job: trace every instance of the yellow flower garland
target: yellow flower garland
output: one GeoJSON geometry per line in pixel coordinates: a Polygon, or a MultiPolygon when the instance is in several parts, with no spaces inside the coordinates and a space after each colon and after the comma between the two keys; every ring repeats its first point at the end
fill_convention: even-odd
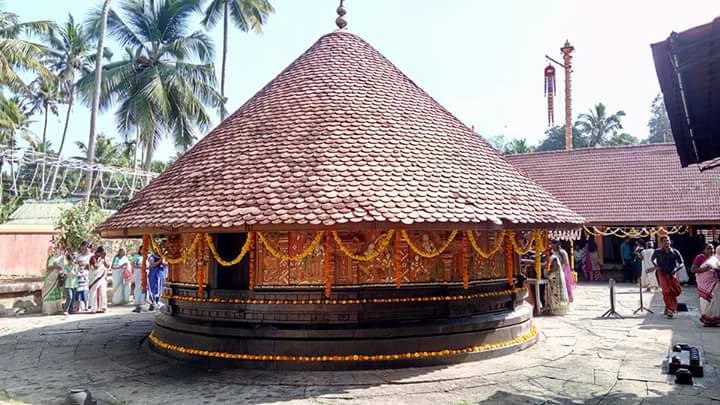
{"type": "Polygon", "coordinates": [[[277,258],[281,260],[290,261],[300,261],[308,256],[316,249],[322,238],[324,231],[320,231],[316,233],[314,238],[299,254],[292,256],[286,254],[281,252],[273,246],[272,246],[270,242],[262,232],[257,232],[257,235],[263,244],[270,254],[277,258]]]}
{"type": "Polygon", "coordinates": [[[370,298],[356,299],[349,298],[345,299],[292,299],[236,298],[214,297],[205,298],[182,295],[172,295],[163,293],[162,298],[175,301],[220,304],[264,305],[342,305],[375,304],[413,303],[422,302],[435,302],[464,301],[490,297],[498,297],[520,293],[526,290],[525,288],[515,288],[497,291],[482,292],[464,295],[419,296],[415,297],[370,298]]]}
{"type": "Polygon", "coordinates": [[[200,239],[200,235],[198,232],[193,240],[189,248],[185,249],[182,253],[180,257],[176,258],[170,258],[165,255],[160,247],[154,239],[155,238],[150,237],[150,241],[154,252],[163,259],[166,263],[175,265],[182,263],[186,261],[190,253],[195,250],[196,246],[200,239]]]}
{"type": "Polygon", "coordinates": [[[386,235],[384,239],[382,239],[377,247],[371,252],[364,255],[357,255],[350,251],[343,243],[341,239],[336,231],[332,231],[332,235],[337,245],[344,254],[349,257],[355,260],[360,261],[369,261],[374,259],[379,256],[382,252],[386,250],[390,243],[395,233],[395,230],[389,230],[386,235]]]}
{"type": "Polygon", "coordinates": [[[240,252],[237,257],[229,261],[227,261],[221,258],[213,242],[212,236],[208,234],[205,235],[205,239],[212,254],[216,262],[221,265],[227,267],[235,265],[239,263],[249,251],[254,237],[254,232],[248,232],[246,240],[242,247],[240,252]]]}
{"type": "Polygon", "coordinates": [[[474,231],[468,230],[466,232],[469,241],[474,250],[484,259],[487,259],[495,255],[502,247],[505,236],[505,231],[503,230],[498,232],[496,239],[495,244],[488,252],[483,251],[475,238],[474,231]]]}
{"type": "Polygon", "coordinates": [[[532,230],[528,239],[527,245],[523,247],[517,242],[515,233],[511,231],[509,232],[508,237],[514,249],[516,254],[521,255],[527,254],[532,248],[533,243],[537,236],[537,230],[532,230]]]}
{"type": "Polygon", "coordinates": [[[406,230],[401,230],[401,234],[403,238],[407,243],[414,253],[425,258],[433,258],[438,256],[444,252],[449,246],[455,238],[458,232],[457,230],[452,231],[447,241],[438,249],[432,252],[427,252],[422,250],[417,246],[413,243],[406,230]]]}
{"type": "Polygon", "coordinates": [[[309,356],[236,353],[211,351],[191,348],[171,344],[163,341],[156,336],[153,331],[149,334],[148,338],[151,343],[163,349],[188,355],[218,358],[237,360],[264,361],[322,362],[375,361],[382,361],[415,359],[433,357],[441,357],[484,352],[521,344],[533,340],[537,335],[537,330],[534,324],[526,334],[510,340],[492,344],[484,344],[455,349],[449,349],[434,351],[411,352],[392,354],[362,354],[340,355],[313,355],[309,356]]]}

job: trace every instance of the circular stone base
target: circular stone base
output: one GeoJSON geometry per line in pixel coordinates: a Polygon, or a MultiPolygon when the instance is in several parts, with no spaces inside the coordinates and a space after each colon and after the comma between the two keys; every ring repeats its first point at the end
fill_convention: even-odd
{"type": "Polygon", "coordinates": [[[416,322],[332,328],[322,324],[291,326],[265,325],[261,323],[240,327],[236,324],[195,320],[164,314],[157,315],[155,326],[148,340],[152,349],[167,356],[192,362],[204,367],[221,367],[225,366],[255,368],[325,370],[410,367],[440,365],[487,358],[525,349],[538,340],[532,318],[532,308],[528,304],[519,303],[514,307],[495,312],[451,319],[439,319],[416,322]]]}

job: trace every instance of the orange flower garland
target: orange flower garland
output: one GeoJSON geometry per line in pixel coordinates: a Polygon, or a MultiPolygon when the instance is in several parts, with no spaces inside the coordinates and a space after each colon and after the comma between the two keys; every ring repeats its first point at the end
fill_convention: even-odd
{"type": "Polygon", "coordinates": [[[496,237],[495,244],[490,250],[486,252],[482,250],[478,243],[472,230],[467,230],[466,234],[470,243],[473,248],[483,259],[487,259],[495,255],[501,249],[503,245],[503,241],[505,237],[505,231],[503,230],[498,232],[496,237]]]}
{"type": "Polygon", "coordinates": [[[492,344],[485,344],[455,349],[449,349],[427,352],[410,352],[391,354],[362,354],[340,355],[313,355],[307,356],[240,353],[221,352],[190,348],[167,343],[155,336],[154,331],[149,334],[148,339],[151,343],[162,349],[187,355],[237,360],[262,361],[320,362],[380,361],[403,360],[436,357],[442,357],[490,351],[520,344],[530,341],[537,336],[537,328],[533,325],[528,333],[510,340],[492,344]]]}
{"type": "Polygon", "coordinates": [[[249,289],[253,291],[255,284],[255,274],[254,270],[255,266],[255,238],[252,238],[249,250],[249,289]]]}
{"type": "Polygon", "coordinates": [[[251,298],[234,298],[216,297],[202,298],[184,295],[169,295],[163,293],[162,297],[171,300],[185,302],[193,302],[217,304],[263,305],[346,305],[369,304],[390,304],[401,303],[434,302],[464,301],[490,297],[497,297],[521,293],[526,290],[523,288],[514,288],[505,290],[497,291],[482,292],[464,295],[419,296],[415,297],[369,298],[357,299],[275,299],[251,298]]]}
{"type": "Polygon", "coordinates": [[[469,280],[468,259],[467,261],[468,253],[468,239],[467,234],[462,237],[461,258],[461,264],[463,275],[463,283],[464,289],[469,289],[469,280]]]}
{"type": "Polygon", "coordinates": [[[393,258],[395,270],[395,274],[396,288],[400,288],[401,286],[402,271],[401,264],[402,266],[401,257],[401,237],[400,233],[395,233],[394,238],[394,247],[393,258]]]}
{"type": "Polygon", "coordinates": [[[324,293],[326,298],[330,298],[332,291],[332,287],[333,277],[332,270],[333,272],[332,254],[331,250],[332,248],[332,244],[330,235],[326,235],[324,243],[323,271],[325,289],[324,293]]]}

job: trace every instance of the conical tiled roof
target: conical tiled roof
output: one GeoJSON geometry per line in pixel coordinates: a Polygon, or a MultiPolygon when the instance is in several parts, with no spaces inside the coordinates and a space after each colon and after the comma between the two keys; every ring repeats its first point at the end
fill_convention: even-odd
{"type": "Polygon", "coordinates": [[[346,227],[351,223],[373,223],[374,227],[452,223],[482,226],[491,223],[550,224],[582,223],[582,219],[511,165],[475,133],[435,101],[374,48],[352,32],[338,31],[323,36],[279,75],[179,159],[171,168],[159,176],[99,228],[105,234],[114,229],[130,235],[149,230],[183,231],[236,228],[273,229],[325,227],[346,227]]]}

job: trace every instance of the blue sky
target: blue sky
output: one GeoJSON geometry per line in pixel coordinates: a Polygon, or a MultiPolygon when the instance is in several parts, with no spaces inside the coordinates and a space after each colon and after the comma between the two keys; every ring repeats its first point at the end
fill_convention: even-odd
{"type": "MultiPolygon", "coordinates": [[[[467,0],[438,1],[428,0],[346,0],[348,29],[360,35],[392,61],[412,79],[464,122],[486,136],[503,134],[508,138],[528,138],[533,144],[541,139],[546,126],[546,105],[542,89],[546,53],[559,59],[559,48],[567,38],[575,47],[573,86],[574,113],[585,112],[596,102],[604,102],[611,111],[622,109],[628,114],[624,120],[626,131],[640,138],[646,137],[650,103],[659,91],[649,44],[666,39],[672,30],[679,31],[709,22],[720,14],[720,2],[716,0],[666,0],[646,1],[608,0],[601,2],[566,0],[521,1],[517,0],[495,1],[467,0]]],[[[271,0],[276,10],[261,35],[247,34],[231,29],[227,89],[229,111],[233,111],[310,46],[323,34],[333,30],[337,0],[271,0]]],[[[5,0],[5,8],[20,15],[22,20],[51,19],[62,22],[70,12],[78,19],[84,18],[90,8],[97,7],[102,1],[76,0],[5,0]]],[[[75,155],[74,140],[88,141],[89,109],[78,105],[71,118],[68,155],[75,155]]],[[[100,117],[99,130],[107,134],[116,135],[113,114],[107,111],[100,117]]],[[[49,137],[57,147],[62,129],[61,117],[51,118],[49,137]]],[[[165,141],[156,155],[162,160],[175,153],[172,142],[165,141]]],[[[217,48],[219,68],[221,33],[219,28],[211,32],[217,48]]],[[[562,122],[563,100],[558,100],[555,122],[562,122]]],[[[558,85],[558,99],[562,98],[563,87],[558,85]]],[[[33,129],[42,133],[38,122],[33,129]]],[[[112,0],[116,6],[123,0],[112,0]]]]}

